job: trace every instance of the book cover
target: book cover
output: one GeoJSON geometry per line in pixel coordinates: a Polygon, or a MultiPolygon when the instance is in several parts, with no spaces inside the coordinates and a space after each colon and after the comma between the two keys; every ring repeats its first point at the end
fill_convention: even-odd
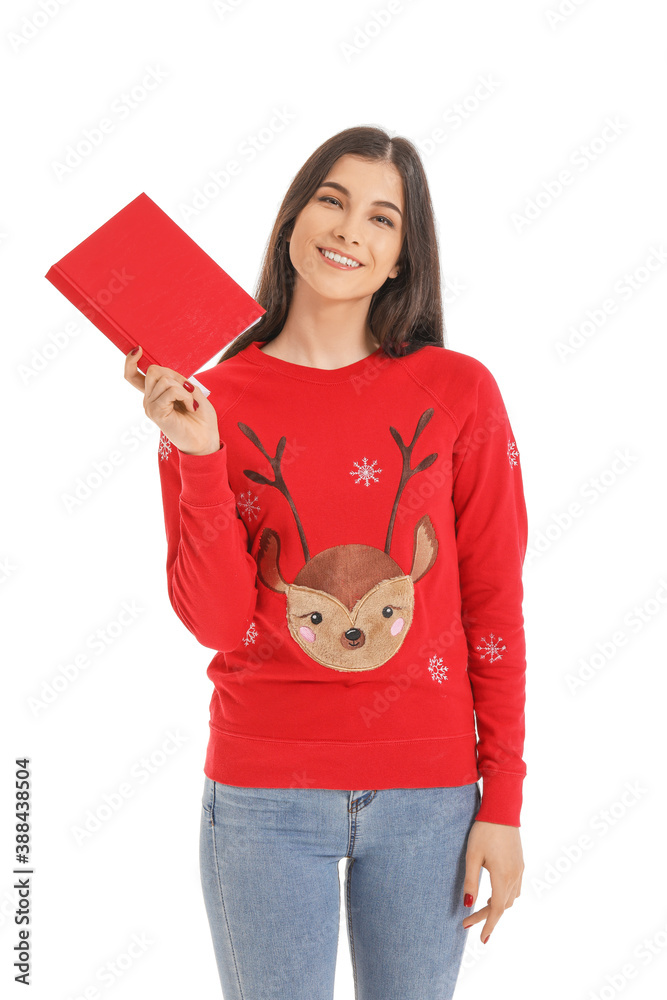
{"type": "Polygon", "coordinates": [[[144,374],[151,363],[170,368],[189,378],[240,334],[253,325],[266,311],[146,194],[143,192],[49,268],[45,277],[103,333],[124,355],[139,343],[144,350],[137,365],[144,374]]]}

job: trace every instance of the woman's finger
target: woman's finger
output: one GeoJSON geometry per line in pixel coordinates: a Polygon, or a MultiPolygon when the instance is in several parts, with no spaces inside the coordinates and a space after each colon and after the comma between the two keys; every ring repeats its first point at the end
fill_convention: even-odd
{"type": "Polygon", "coordinates": [[[503,915],[508,905],[508,901],[513,894],[512,885],[506,878],[499,875],[494,875],[493,868],[490,872],[491,882],[492,894],[489,898],[488,917],[480,936],[483,943],[486,943],[492,932],[503,915]]]}
{"type": "Polygon", "coordinates": [[[145,376],[138,368],[137,363],[142,354],[142,349],[140,345],[135,355],[130,352],[125,357],[124,378],[139,390],[144,392],[145,386],[145,376]]]}
{"type": "Polygon", "coordinates": [[[486,920],[489,914],[489,907],[485,907],[466,917],[463,923],[464,930],[472,927],[476,924],[486,920]]]}
{"type": "Polygon", "coordinates": [[[196,400],[197,392],[202,398],[206,398],[198,387],[182,376],[179,372],[167,367],[151,364],[146,369],[144,389],[145,402],[153,403],[165,392],[165,387],[170,386],[175,387],[178,391],[177,398],[185,403],[185,408],[190,410],[197,409],[201,401],[197,400],[194,408],[189,400],[196,400]]]}
{"type": "Polygon", "coordinates": [[[469,915],[464,919],[463,924],[464,928],[467,929],[480,922],[487,919],[491,908],[487,905],[469,915]]]}
{"type": "Polygon", "coordinates": [[[170,369],[166,369],[156,365],[149,365],[145,376],[138,368],[138,361],[143,353],[140,344],[136,350],[136,354],[128,353],[125,359],[125,378],[144,394],[144,406],[158,402],[169,386],[177,389],[175,401],[173,395],[162,401],[163,410],[168,411],[167,403],[173,401],[177,411],[182,412],[187,410],[195,411],[200,404],[194,400],[196,386],[189,390],[187,380],[181,381],[179,375],[170,369]]]}
{"type": "Polygon", "coordinates": [[[169,375],[160,375],[153,381],[147,375],[147,382],[144,400],[144,407],[147,413],[151,410],[164,416],[168,416],[172,406],[178,411],[195,411],[199,405],[194,398],[194,393],[187,390],[181,382],[169,375]]]}

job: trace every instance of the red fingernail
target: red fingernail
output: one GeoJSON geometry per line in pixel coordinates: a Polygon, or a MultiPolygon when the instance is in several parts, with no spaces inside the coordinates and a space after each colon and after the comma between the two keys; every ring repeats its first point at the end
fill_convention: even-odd
{"type": "Polygon", "coordinates": [[[198,409],[199,403],[195,400],[193,400],[193,407],[196,412],[197,407],[198,409]]]}
{"type": "Polygon", "coordinates": [[[486,944],[488,942],[490,935],[490,934],[484,939],[483,943],[486,944]]]}
{"type": "Polygon", "coordinates": [[[194,391],[194,386],[188,381],[184,381],[183,386],[185,388],[189,391],[192,392],[194,391]]]}
{"type": "Polygon", "coordinates": [[[471,893],[466,893],[464,896],[464,905],[465,907],[469,907],[473,905],[473,897],[471,893]]]}
{"type": "Polygon", "coordinates": [[[130,353],[131,355],[135,355],[138,351],[139,350],[139,346],[136,346],[130,353]]]}

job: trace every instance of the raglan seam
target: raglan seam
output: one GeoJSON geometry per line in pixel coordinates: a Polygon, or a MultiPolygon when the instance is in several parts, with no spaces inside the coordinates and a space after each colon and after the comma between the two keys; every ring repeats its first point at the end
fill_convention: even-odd
{"type": "MultiPolygon", "coordinates": [[[[235,398],[223,409],[217,412],[219,422],[221,422],[228,412],[233,408],[238,405],[245,394],[249,389],[262,375],[262,369],[260,365],[260,371],[254,374],[250,374],[235,398]]],[[[210,388],[206,386],[211,395],[215,392],[215,388],[210,388]]],[[[219,364],[224,365],[225,361],[219,364]]],[[[203,375],[206,373],[200,373],[203,375]]]]}
{"type": "Polygon", "coordinates": [[[450,419],[454,425],[457,435],[460,433],[460,426],[452,410],[445,404],[431,387],[422,382],[406,363],[407,359],[403,358],[397,358],[403,369],[424,392],[433,398],[450,419]]]}

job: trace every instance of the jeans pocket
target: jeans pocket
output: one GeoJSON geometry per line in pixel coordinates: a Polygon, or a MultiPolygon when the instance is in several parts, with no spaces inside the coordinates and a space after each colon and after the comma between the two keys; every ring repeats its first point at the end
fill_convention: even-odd
{"type": "Polygon", "coordinates": [[[205,777],[204,788],[201,802],[203,811],[209,818],[212,821],[213,812],[215,803],[215,781],[206,776],[205,777]]]}

